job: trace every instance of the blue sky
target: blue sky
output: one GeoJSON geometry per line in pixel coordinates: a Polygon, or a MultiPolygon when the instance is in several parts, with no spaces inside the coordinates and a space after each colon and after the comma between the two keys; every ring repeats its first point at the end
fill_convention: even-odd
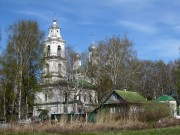
{"type": "Polygon", "coordinates": [[[87,50],[92,38],[91,39],[93,33],[94,37],[95,44],[99,41],[104,40],[114,35],[123,36],[125,33],[134,44],[134,50],[136,50],[138,58],[144,60],[162,60],[166,62],[172,61],[179,58],[180,36],[180,0],[174,0],[173,1],[167,0],[0,0],[0,26],[2,37],[1,46],[5,46],[7,38],[6,30],[9,25],[14,23],[21,19],[32,19],[37,20],[39,24],[41,29],[45,31],[47,37],[48,29],[52,23],[52,19],[56,18],[58,24],[61,28],[61,34],[67,44],[71,45],[77,51],[87,50]]]}

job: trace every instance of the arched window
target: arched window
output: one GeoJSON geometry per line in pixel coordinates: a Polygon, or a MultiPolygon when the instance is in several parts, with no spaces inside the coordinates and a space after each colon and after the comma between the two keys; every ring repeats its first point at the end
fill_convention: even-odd
{"type": "Polygon", "coordinates": [[[61,75],[61,64],[58,64],[58,75],[61,75]]]}
{"type": "Polygon", "coordinates": [[[58,45],[57,52],[57,56],[61,56],[61,47],[62,46],[58,45]]]}
{"type": "Polygon", "coordinates": [[[47,50],[47,56],[50,56],[50,45],[48,45],[47,50]]]}

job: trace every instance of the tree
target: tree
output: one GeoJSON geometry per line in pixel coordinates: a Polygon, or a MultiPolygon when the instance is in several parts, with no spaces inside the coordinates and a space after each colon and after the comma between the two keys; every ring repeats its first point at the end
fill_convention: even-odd
{"type": "Polygon", "coordinates": [[[66,64],[67,68],[66,71],[67,69],[67,74],[68,80],[72,80],[73,78],[73,68],[74,60],[75,52],[72,47],[73,46],[68,45],[70,46],[66,46],[65,53],[65,55],[67,63],[66,64]]]}
{"type": "Polygon", "coordinates": [[[133,48],[132,42],[125,36],[121,38],[121,37],[114,36],[104,41],[99,42],[96,50],[95,57],[96,64],[89,64],[88,73],[89,76],[96,79],[96,84],[98,88],[99,98],[103,97],[103,95],[110,92],[114,89],[121,89],[127,87],[127,84],[128,80],[131,80],[132,75],[137,73],[138,67],[135,66],[136,57],[136,53],[133,49],[132,46],[133,48]],[[102,87],[105,86],[107,87],[102,87]]]}
{"type": "Polygon", "coordinates": [[[16,105],[18,109],[18,119],[20,119],[22,115],[21,113],[23,113],[25,117],[27,117],[28,111],[28,104],[33,101],[31,101],[33,97],[33,95],[39,81],[39,74],[41,67],[41,61],[43,54],[43,47],[41,44],[44,33],[40,30],[37,22],[36,21],[28,20],[22,20],[8,27],[8,43],[6,51],[4,55],[4,59],[1,63],[1,64],[3,68],[2,73],[4,80],[8,80],[8,82],[12,84],[12,87],[8,88],[8,90],[12,92],[15,98],[13,101],[12,106],[16,105]]]}
{"type": "Polygon", "coordinates": [[[175,61],[173,65],[174,65],[172,71],[173,79],[172,77],[173,82],[174,86],[173,84],[175,91],[176,89],[176,91],[178,95],[178,100],[180,96],[180,59],[179,59],[175,61]]]}
{"type": "Polygon", "coordinates": [[[93,61],[88,63],[88,70],[87,74],[90,78],[94,78],[96,83],[96,88],[98,93],[99,99],[109,94],[112,90],[117,89],[121,89],[125,88],[128,90],[140,92],[144,97],[148,97],[152,99],[156,99],[159,96],[163,94],[168,94],[173,93],[174,82],[176,82],[176,86],[180,88],[178,79],[180,75],[179,73],[175,73],[180,71],[179,65],[176,61],[175,64],[166,64],[162,61],[139,60],[136,56],[136,52],[133,49],[133,45],[131,41],[125,36],[121,37],[114,36],[104,41],[100,41],[95,49],[92,53],[93,61]]]}
{"type": "Polygon", "coordinates": [[[171,64],[166,64],[162,61],[152,61],[146,60],[144,61],[139,61],[143,64],[140,65],[142,65],[139,71],[139,74],[137,74],[137,82],[139,85],[137,89],[141,94],[150,99],[155,99],[159,96],[164,94],[168,94],[172,93],[173,81],[173,77],[172,72],[173,66],[172,62],[171,64]]]}

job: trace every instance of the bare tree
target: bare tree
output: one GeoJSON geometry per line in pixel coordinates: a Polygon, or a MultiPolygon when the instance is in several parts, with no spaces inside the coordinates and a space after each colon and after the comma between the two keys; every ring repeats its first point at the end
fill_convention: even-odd
{"type": "Polygon", "coordinates": [[[140,61],[142,64],[141,69],[140,67],[139,73],[137,77],[137,80],[139,85],[137,88],[140,93],[146,97],[147,97],[150,99],[155,99],[159,96],[165,94],[169,94],[170,91],[172,91],[173,83],[173,76],[172,74],[173,64],[166,64],[162,61],[150,61],[146,60],[144,61],[140,61]]]}
{"type": "Polygon", "coordinates": [[[121,38],[119,37],[114,36],[104,41],[99,42],[98,46],[95,54],[96,64],[92,65],[89,66],[89,75],[95,78],[96,80],[97,85],[99,88],[99,92],[103,94],[100,95],[106,94],[104,93],[112,91],[112,89],[121,89],[125,87],[127,87],[127,80],[131,78],[131,76],[137,72],[136,66],[135,68],[134,62],[136,59],[136,53],[133,49],[132,42],[125,36],[121,38]],[[106,88],[102,87],[105,83],[106,88]]]}

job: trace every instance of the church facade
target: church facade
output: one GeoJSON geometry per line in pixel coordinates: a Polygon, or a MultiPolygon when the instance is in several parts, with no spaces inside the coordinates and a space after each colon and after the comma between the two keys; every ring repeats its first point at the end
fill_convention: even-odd
{"type": "MultiPolygon", "coordinates": [[[[33,109],[33,116],[39,116],[42,111],[46,111],[50,117],[53,114],[65,114],[72,113],[76,114],[83,113],[91,111],[96,107],[97,103],[97,95],[95,89],[94,91],[94,86],[89,78],[85,75],[79,72],[77,72],[79,68],[81,68],[80,62],[80,58],[79,53],[75,55],[73,66],[74,73],[73,80],[69,81],[67,74],[67,63],[65,55],[65,42],[61,35],[61,29],[57,24],[56,20],[53,20],[53,24],[49,29],[49,34],[44,43],[44,52],[43,65],[41,80],[41,91],[35,94],[35,103],[33,109]]],[[[95,46],[91,45],[89,49],[89,57],[91,56],[95,46]]],[[[89,58],[89,62],[90,60],[92,58],[89,58]]]]}

